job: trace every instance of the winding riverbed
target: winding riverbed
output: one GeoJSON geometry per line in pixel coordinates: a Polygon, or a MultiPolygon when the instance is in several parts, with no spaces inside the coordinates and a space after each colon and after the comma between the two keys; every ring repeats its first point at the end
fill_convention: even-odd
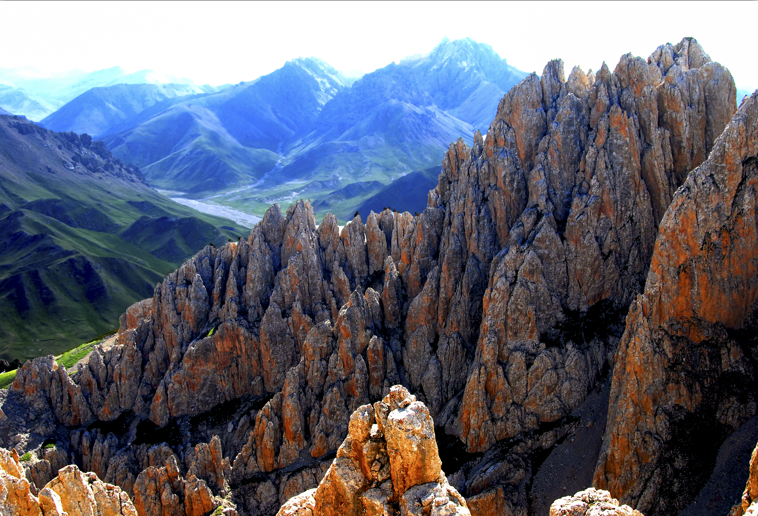
{"type": "Polygon", "coordinates": [[[239,210],[230,207],[207,203],[202,201],[180,197],[171,196],[176,192],[164,191],[158,191],[172,200],[178,203],[189,207],[206,214],[227,218],[247,228],[252,228],[255,224],[261,220],[261,217],[243,212],[239,210]]]}

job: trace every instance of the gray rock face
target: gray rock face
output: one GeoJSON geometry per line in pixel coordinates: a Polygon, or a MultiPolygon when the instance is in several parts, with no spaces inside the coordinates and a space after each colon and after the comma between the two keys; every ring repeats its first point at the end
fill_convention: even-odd
{"type": "Polygon", "coordinates": [[[350,413],[389,394],[390,385],[404,384],[437,420],[438,429],[468,461],[450,476],[450,483],[471,500],[474,514],[509,507],[513,514],[525,514],[526,491],[535,452],[548,449],[571,427],[563,418],[581,404],[612,364],[627,305],[642,291],[661,217],[689,167],[699,165],[736,108],[734,84],[727,69],[710,61],[693,39],[659,48],[647,61],[625,55],[613,73],[605,65],[595,74],[573,69],[566,80],[560,60],[548,63],[541,78],[532,73],[503,98],[486,138],[476,132],[472,149],[459,140],[445,154],[438,184],[419,217],[387,211],[352,220],[340,232],[335,218],[328,215],[318,227],[309,202],[297,202],[283,214],[273,205],[245,242],[205,248],[156,287],[152,301],[127,311],[116,347],[92,354],[89,362],[71,377],[46,358],[25,364],[2,405],[0,443],[10,446],[37,442],[58,430],[69,433],[73,453],[94,458],[103,475],[136,496],[137,485],[146,493],[170,458],[151,445],[165,440],[176,457],[194,457],[194,467],[176,459],[175,495],[192,476],[217,495],[228,488],[239,513],[272,514],[290,497],[317,485],[348,432],[350,413]],[[28,437],[13,443],[11,428],[28,437]],[[495,447],[507,438],[514,446],[495,447]]]}
{"type": "Polygon", "coordinates": [[[647,514],[665,514],[683,509],[705,483],[722,441],[756,414],[757,401],[755,388],[758,293],[758,232],[756,206],[758,199],[758,96],[749,97],[715,143],[706,162],[691,172],[663,216],[644,292],[632,303],[627,320],[627,327],[618,349],[609,404],[608,426],[595,476],[595,484],[608,489],[647,514]]]}

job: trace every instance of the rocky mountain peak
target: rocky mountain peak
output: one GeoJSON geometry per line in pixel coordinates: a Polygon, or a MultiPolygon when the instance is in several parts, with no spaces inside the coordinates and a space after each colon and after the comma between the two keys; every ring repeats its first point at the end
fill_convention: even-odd
{"type": "MultiPolygon", "coordinates": [[[[683,72],[693,69],[700,68],[706,64],[712,62],[711,58],[704,50],[695,38],[687,37],[675,45],[667,44],[659,46],[648,58],[648,62],[656,65],[664,76],[667,75],[672,66],[677,66],[683,72]]],[[[672,77],[678,76],[673,73],[672,77]]]]}
{"type": "MultiPolygon", "coordinates": [[[[454,109],[464,103],[473,104],[481,102],[480,96],[487,95],[501,96],[526,75],[507,64],[489,45],[476,42],[470,38],[451,41],[443,41],[427,55],[405,63],[413,69],[421,84],[432,96],[436,104],[443,109],[454,109]],[[476,90],[481,95],[475,95],[476,90]],[[496,89],[501,90],[495,94],[496,89]]],[[[487,124],[491,121],[494,110],[492,105],[493,112],[487,112],[487,124]]],[[[465,116],[462,110],[463,119],[468,121],[470,116],[465,116]]]]}
{"type": "Polygon", "coordinates": [[[336,95],[338,92],[346,87],[344,79],[338,71],[325,62],[317,58],[310,57],[308,58],[298,58],[287,62],[284,66],[297,66],[306,72],[316,80],[323,95],[319,97],[323,105],[336,95]]]}
{"type": "Polygon", "coordinates": [[[454,66],[467,66],[463,62],[467,60],[482,61],[486,61],[495,58],[499,60],[501,59],[494,51],[490,45],[477,42],[470,38],[464,38],[451,41],[450,40],[444,41],[434,48],[428,56],[429,60],[435,63],[436,66],[444,66],[446,63],[454,66]]]}
{"type": "Polygon", "coordinates": [[[434,431],[434,424],[427,408],[403,387],[398,385],[390,388],[389,394],[373,405],[362,405],[351,415],[347,436],[338,450],[335,458],[318,487],[291,498],[278,512],[277,516],[292,516],[306,514],[357,516],[366,514],[397,515],[427,515],[436,516],[471,515],[464,498],[449,484],[441,467],[434,431]]]}

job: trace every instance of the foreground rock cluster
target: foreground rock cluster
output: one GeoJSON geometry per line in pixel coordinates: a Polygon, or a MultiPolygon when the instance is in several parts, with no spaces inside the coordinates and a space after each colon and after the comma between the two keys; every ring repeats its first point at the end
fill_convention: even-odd
{"type": "Polygon", "coordinates": [[[350,221],[341,231],[332,215],[317,225],[309,202],[296,202],[284,214],[274,205],[245,241],[204,249],[156,286],[153,298],[132,306],[122,318],[116,347],[94,353],[72,376],[48,356],[23,365],[10,389],[0,394],[0,444],[24,452],[53,439],[66,458],[125,490],[141,515],[234,511],[247,515],[274,515],[288,499],[308,490],[290,510],[318,512],[326,504],[339,511],[402,512],[403,501],[431,482],[420,506],[483,514],[523,515],[567,494],[560,489],[569,476],[583,488],[593,484],[650,516],[680,511],[707,482],[720,444],[755,414],[755,310],[758,251],[755,211],[758,97],[747,98],[736,115],[734,80],[691,38],[661,46],[647,60],[624,55],[613,72],[604,64],[595,74],[574,68],[566,79],[561,61],[548,63],[541,77],[532,74],[506,94],[485,138],[477,132],[471,149],[460,140],[449,147],[426,211],[415,217],[386,210],[350,221]],[[392,413],[413,413],[434,428],[428,460],[407,470],[420,484],[405,484],[393,470],[392,413]]]}
{"type": "Polygon", "coordinates": [[[59,470],[56,476],[38,491],[34,484],[27,480],[24,469],[15,450],[10,452],[0,447],[0,515],[39,516],[137,516],[137,511],[127,495],[118,487],[103,482],[93,473],[82,473],[76,465],[68,465],[59,470]]]}
{"type": "Polygon", "coordinates": [[[464,498],[449,484],[441,467],[432,419],[427,408],[402,386],[393,386],[382,401],[359,407],[350,418],[348,435],[337,452],[337,456],[317,488],[305,492],[289,500],[278,512],[278,516],[340,515],[345,516],[375,515],[380,516],[404,515],[459,516],[470,515],[464,498]]]}

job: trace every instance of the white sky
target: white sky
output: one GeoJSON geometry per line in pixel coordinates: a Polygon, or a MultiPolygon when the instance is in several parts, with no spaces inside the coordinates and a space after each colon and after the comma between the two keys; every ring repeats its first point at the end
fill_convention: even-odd
{"type": "Polygon", "coordinates": [[[0,64],[1,68],[31,66],[47,72],[77,69],[89,71],[119,65],[131,72],[146,68],[214,85],[250,80],[281,67],[290,58],[316,56],[340,70],[369,72],[412,54],[429,52],[445,35],[451,39],[469,37],[492,46],[497,53],[522,71],[540,73],[548,59],[563,58],[567,75],[573,65],[597,70],[604,59],[613,70],[621,55],[629,52],[646,58],[659,44],[678,42],[684,36],[695,36],[709,55],[729,68],[739,88],[758,88],[758,69],[755,65],[756,46],[753,33],[748,27],[758,13],[757,2],[416,2],[337,2],[48,2],[0,2],[0,64]]]}

